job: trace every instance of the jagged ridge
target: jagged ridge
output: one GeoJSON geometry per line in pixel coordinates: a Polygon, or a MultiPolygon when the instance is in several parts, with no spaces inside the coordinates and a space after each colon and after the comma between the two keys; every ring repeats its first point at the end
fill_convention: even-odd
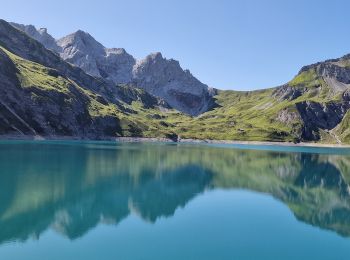
{"type": "Polygon", "coordinates": [[[97,41],[89,34],[80,30],[56,41],[52,41],[53,37],[47,35],[47,31],[37,30],[31,25],[19,25],[12,22],[12,25],[25,32],[30,36],[42,43],[45,47],[54,51],[60,54],[61,58],[83,69],[86,73],[95,77],[103,78],[117,84],[132,84],[144,89],[153,95],[165,99],[173,108],[191,115],[197,115],[207,111],[213,107],[213,95],[214,91],[194,77],[188,70],[183,70],[178,61],[165,59],[160,53],[151,54],[144,59],[137,61],[133,56],[129,54],[122,48],[107,48],[97,41]]]}

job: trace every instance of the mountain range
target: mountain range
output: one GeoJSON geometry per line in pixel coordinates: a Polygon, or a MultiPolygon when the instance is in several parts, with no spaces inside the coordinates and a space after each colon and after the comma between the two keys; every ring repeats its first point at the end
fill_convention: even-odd
{"type": "Polygon", "coordinates": [[[122,48],[107,48],[97,41],[89,34],[80,30],[67,36],[57,40],[47,33],[47,29],[43,28],[37,30],[33,25],[23,25],[12,23],[13,26],[21,30],[44,45],[48,49],[56,53],[64,60],[82,69],[86,73],[94,77],[103,79],[111,82],[115,84],[128,84],[132,83],[141,88],[145,89],[148,93],[165,99],[173,108],[191,115],[198,115],[210,109],[210,101],[213,91],[190,74],[189,70],[183,70],[178,61],[164,59],[161,53],[153,53],[141,60],[137,60],[122,48]]]}
{"type": "Polygon", "coordinates": [[[183,70],[178,61],[164,58],[161,53],[153,53],[140,60],[136,59],[122,48],[107,48],[97,41],[89,34],[80,30],[60,39],[54,39],[45,28],[36,29],[33,25],[23,25],[0,20],[0,131],[1,135],[22,135],[50,137],[62,136],[97,139],[123,136],[180,138],[233,140],[350,143],[350,55],[318,63],[303,67],[293,79],[284,85],[268,89],[253,91],[224,91],[209,87],[198,80],[187,70],[183,70]]]}

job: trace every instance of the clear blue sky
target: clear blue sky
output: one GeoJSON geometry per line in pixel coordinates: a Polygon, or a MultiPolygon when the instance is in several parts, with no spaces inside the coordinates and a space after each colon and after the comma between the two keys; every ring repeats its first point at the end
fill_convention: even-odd
{"type": "Polygon", "coordinates": [[[12,0],[1,2],[0,17],[6,20],[48,28],[50,33],[57,38],[80,29],[87,31],[107,47],[123,47],[137,58],[141,58],[152,52],[161,51],[165,57],[179,60],[182,67],[188,69],[203,82],[215,88],[245,90],[272,87],[289,81],[298,71],[304,65],[330,58],[334,58],[350,53],[350,21],[349,17],[350,1],[344,0],[244,0],[240,1],[200,0],[113,0],[84,1],[80,0],[61,1],[33,0],[29,1],[12,0]]]}

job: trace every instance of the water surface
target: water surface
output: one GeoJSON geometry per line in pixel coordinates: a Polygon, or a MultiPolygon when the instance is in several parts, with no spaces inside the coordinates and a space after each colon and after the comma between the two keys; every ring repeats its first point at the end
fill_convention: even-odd
{"type": "Polygon", "coordinates": [[[101,142],[34,142],[13,141],[0,143],[0,259],[162,259],[347,259],[350,251],[350,149],[307,148],[263,146],[205,145],[153,143],[146,144],[101,142]]]}

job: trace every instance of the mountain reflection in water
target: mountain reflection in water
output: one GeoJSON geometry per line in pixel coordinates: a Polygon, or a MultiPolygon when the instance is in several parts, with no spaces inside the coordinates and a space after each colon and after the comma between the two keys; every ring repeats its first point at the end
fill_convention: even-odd
{"type": "Polygon", "coordinates": [[[72,240],[80,237],[100,223],[117,224],[131,213],[136,214],[146,221],[155,222],[161,217],[171,217],[179,207],[183,207],[192,199],[206,190],[215,189],[245,189],[270,194],[287,205],[298,219],[306,223],[334,231],[343,236],[350,236],[350,205],[349,200],[350,156],[346,155],[233,149],[199,145],[103,143],[76,143],[5,142],[0,144],[0,162],[1,166],[0,181],[0,244],[11,240],[24,241],[33,236],[38,237],[50,227],[72,240]]]}

